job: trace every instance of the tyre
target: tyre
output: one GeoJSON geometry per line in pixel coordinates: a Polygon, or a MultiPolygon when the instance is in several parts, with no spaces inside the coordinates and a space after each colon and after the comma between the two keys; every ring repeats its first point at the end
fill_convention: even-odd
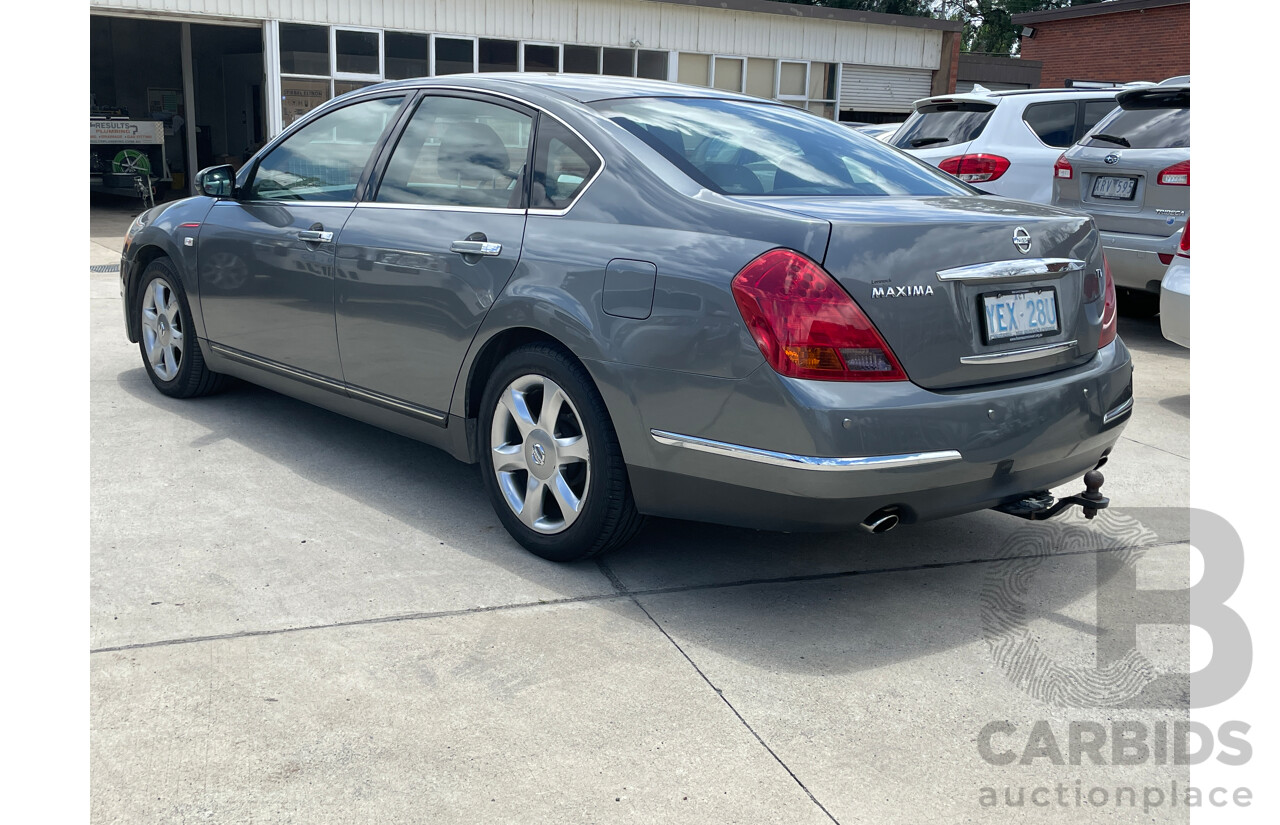
{"type": "Polygon", "coordinates": [[[567,562],[589,558],[617,547],[632,539],[644,522],[636,510],[619,444],[604,404],[585,369],[564,350],[548,344],[523,346],[504,357],[491,375],[483,396],[480,419],[481,469],[487,491],[499,519],[515,539],[531,552],[550,561],[567,562]]]}
{"type": "Polygon", "coordinates": [[[145,369],[154,386],[165,395],[181,398],[195,397],[215,392],[223,386],[226,377],[207,369],[192,325],[189,305],[176,272],[169,259],[162,257],[151,262],[143,272],[141,285],[138,291],[135,310],[139,321],[139,346],[145,369]]]}

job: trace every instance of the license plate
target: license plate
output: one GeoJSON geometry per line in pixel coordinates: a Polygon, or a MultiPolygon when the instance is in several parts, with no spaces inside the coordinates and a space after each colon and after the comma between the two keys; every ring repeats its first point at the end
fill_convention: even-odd
{"type": "Polygon", "coordinates": [[[1051,288],[982,295],[986,343],[1027,340],[1048,336],[1059,332],[1059,326],[1055,291],[1051,288]]]}
{"type": "Polygon", "coordinates": [[[1094,181],[1092,192],[1093,196],[1099,198],[1122,200],[1133,200],[1136,184],[1136,178],[1127,177],[1099,176],[1094,181]]]}

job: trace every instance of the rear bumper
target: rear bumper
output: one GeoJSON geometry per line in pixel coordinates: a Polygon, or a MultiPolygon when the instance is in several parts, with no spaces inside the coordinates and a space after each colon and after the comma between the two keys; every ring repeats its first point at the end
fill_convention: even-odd
{"type": "Polygon", "coordinates": [[[1158,257],[1162,254],[1170,257],[1176,253],[1180,237],[1180,232],[1164,237],[1100,231],[1104,252],[1116,286],[1158,293],[1159,285],[1169,264],[1158,257]]]}
{"type": "Polygon", "coordinates": [[[637,505],[642,512],[663,516],[794,531],[850,528],[881,508],[893,507],[907,523],[984,509],[1068,482],[1092,468],[1113,446],[1132,411],[1131,362],[1123,343],[1117,340],[1086,365],[1046,376],[966,391],[933,392],[908,384],[843,384],[783,379],[766,368],[741,381],[729,381],[715,405],[696,403],[667,387],[647,392],[650,369],[596,363],[589,365],[614,415],[637,505]],[[627,402],[619,394],[618,379],[628,382],[627,402]],[[619,412],[617,402],[631,403],[631,410],[619,412]]]}

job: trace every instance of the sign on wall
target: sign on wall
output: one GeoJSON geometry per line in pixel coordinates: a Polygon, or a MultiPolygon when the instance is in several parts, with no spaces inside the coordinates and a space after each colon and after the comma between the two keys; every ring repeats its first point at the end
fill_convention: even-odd
{"type": "Polygon", "coordinates": [[[91,144],[144,144],[148,145],[164,143],[164,123],[160,121],[120,120],[90,120],[91,144]]]}

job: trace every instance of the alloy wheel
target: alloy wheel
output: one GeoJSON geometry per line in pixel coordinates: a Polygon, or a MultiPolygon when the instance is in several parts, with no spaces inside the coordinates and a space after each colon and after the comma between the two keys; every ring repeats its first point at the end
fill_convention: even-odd
{"type": "Polygon", "coordinates": [[[579,412],[573,402],[559,385],[546,376],[528,373],[512,381],[500,395],[495,409],[490,434],[491,460],[500,491],[507,504],[524,525],[540,534],[555,534],[569,528],[582,512],[590,481],[590,456],[589,445],[579,412]]]}
{"type": "Polygon", "coordinates": [[[156,278],[149,284],[143,299],[141,316],[143,341],[149,363],[156,376],[163,381],[171,381],[177,376],[182,364],[185,346],[184,325],[178,298],[169,283],[164,278],[156,278]]]}

